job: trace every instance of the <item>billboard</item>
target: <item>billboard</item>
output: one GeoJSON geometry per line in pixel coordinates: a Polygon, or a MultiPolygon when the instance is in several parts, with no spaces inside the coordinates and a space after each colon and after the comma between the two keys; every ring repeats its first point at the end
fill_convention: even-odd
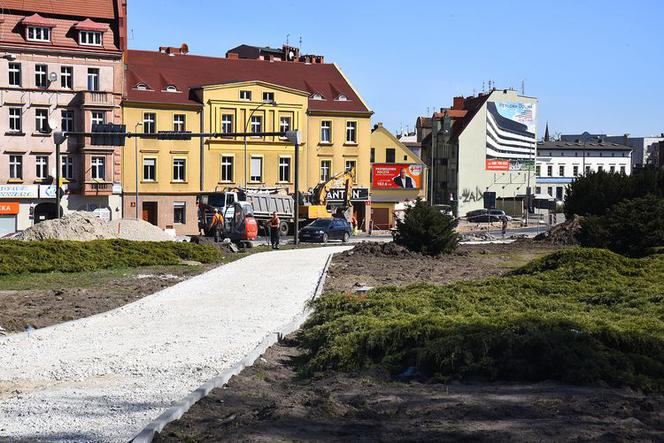
{"type": "Polygon", "coordinates": [[[532,103],[506,102],[487,102],[486,156],[485,169],[491,171],[525,171],[534,169],[536,149],[536,105],[532,103]]]}
{"type": "Polygon", "coordinates": [[[423,181],[424,167],[420,164],[398,164],[391,163],[387,164],[373,164],[372,169],[372,189],[421,189],[423,181]]]}

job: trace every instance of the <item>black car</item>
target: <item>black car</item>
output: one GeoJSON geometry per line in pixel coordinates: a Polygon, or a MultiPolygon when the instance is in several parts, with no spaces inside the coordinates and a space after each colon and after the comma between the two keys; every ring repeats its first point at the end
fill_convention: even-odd
{"type": "Polygon", "coordinates": [[[344,219],[336,218],[332,218],[330,219],[318,219],[303,228],[299,232],[299,239],[302,241],[318,242],[327,243],[328,240],[341,240],[346,243],[350,238],[352,231],[350,223],[344,219]]]}

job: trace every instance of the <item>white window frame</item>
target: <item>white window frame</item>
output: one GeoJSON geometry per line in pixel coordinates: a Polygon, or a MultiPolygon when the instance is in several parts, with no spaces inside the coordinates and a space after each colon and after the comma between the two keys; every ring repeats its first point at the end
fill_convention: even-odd
{"type": "Polygon", "coordinates": [[[35,178],[38,180],[43,180],[48,178],[48,169],[49,157],[46,155],[36,155],[35,158],[35,178]]]}
{"type": "Polygon", "coordinates": [[[222,114],[221,123],[221,132],[224,133],[232,133],[233,131],[233,125],[234,115],[232,114],[222,114]]]}
{"type": "Polygon", "coordinates": [[[626,165],[620,165],[619,169],[621,174],[626,174],[626,165]]]}
{"type": "Polygon", "coordinates": [[[21,63],[17,62],[8,62],[8,82],[9,86],[17,87],[21,87],[22,83],[22,67],[21,63]]]}
{"type": "Polygon", "coordinates": [[[325,144],[329,144],[332,143],[332,121],[330,120],[322,120],[321,123],[320,142],[325,144]],[[325,136],[326,130],[327,132],[327,139],[325,136]]]}
{"type": "Polygon", "coordinates": [[[103,44],[103,32],[99,31],[79,30],[79,45],[86,46],[96,46],[101,47],[103,44]]]}
{"type": "Polygon", "coordinates": [[[49,86],[48,73],[48,65],[44,64],[35,64],[35,86],[38,88],[46,88],[49,86]]]}
{"type": "Polygon", "coordinates": [[[186,202],[181,202],[176,201],[173,205],[173,223],[176,224],[186,224],[186,215],[187,211],[186,206],[186,202]],[[182,221],[177,221],[176,216],[175,218],[176,211],[179,209],[183,210],[182,211],[182,221]]]}
{"type": "Polygon", "coordinates": [[[87,91],[100,91],[100,82],[101,72],[99,68],[89,67],[87,71],[87,91]]]}
{"type": "Polygon", "coordinates": [[[64,179],[69,180],[73,179],[73,155],[61,155],[61,174],[64,179]]]}
{"type": "Polygon", "coordinates": [[[221,154],[220,159],[220,182],[227,183],[234,183],[234,159],[235,161],[234,155],[226,154],[221,154]],[[228,175],[225,173],[228,172],[228,175]]]}
{"type": "Polygon", "coordinates": [[[22,121],[22,108],[18,107],[9,107],[9,131],[15,133],[22,133],[23,128],[22,121]]]}
{"type": "Polygon", "coordinates": [[[91,156],[91,177],[93,180],[104,181],[106,180],[106,156],[91,156]]]}
{"type": "Polygon", "coordinates": [[[249,173],[250,177],[249,178],[251,183],[262,183],[263,181],[264,161],[264,157],[261,155],[251,155],[250,158],[249,173]],[[259,170],[259,175],[254,175],[253,166],[255,160],[259,160],[259,165],[260,172],[259,170]]]}
{"type": "Polygon", "coordinates": [[[357,121],[347,121],[346,124],[346,143],[351,144],[356,144],[357,142],[357,121]],[[352,133],[352,137],[350,136],[352,133]]]}
{"type": "Polygon", "coordinates": [[[176,132],[185,132],[186,130],[186,115],[184,114],[174,114],[173,119],[173,130],[176,132]]]}
{"type": "Polygon", "coordinates": [[[72,66],[61,66],[61,71],[60,78],[61,88],[70,90],[74,88],[73,87],[74,81],[73,80],[74,70],[72,66]]]}
{"type": "Polygon", "coordinates": [[[324,159],[320,161],[320,181],[322,182],[326,182],[331,178],[332,160],[328,159],[324,159]]]}
{"type": "Polygon", "coordinates": [[[262,95],[262,101],[267,103],[274,102],[275,100],[275,96],[274,92],[269,91],[265,91],[262,95]]]}
{"type": "Polygon", "coordinates": [[[280,183],[291,183],[291,166],[292,160],[290,156],[279,156],[278,172],[279,176],[278,177],[280,183]]]}
{"type": "Polygon", "coordinates": [[[174,93],[178,93],[179,91],[175,85],[169,85],[165,88],[165,92],[174,93]]]}
{"type": "Polygon", "coordinates": [[[152,134],[156,133],[157,117],[156,113],[149,112],[143,114],[143,132],[147,134],[152,134]]]}
{"type": "Polygon", "coordinates": [[[26,31],[26,40],[36,42],[51,42],[51,28],[44,26],[27,26],[26,31]]]}
{"type": "Polygon", "coordinates": [[[352,169],[353,173],[353,183],[357,183],[357,162],[356,158],[351,160],[345,160],[345,171],[350,172],[352,169]],[[349,168],[349,164],[353,164],[351,168],[349,168]]]}
{"type": "Polygon", "coordinates": [[[91,111],[91,125],[98,124],[104,124],[106,120],[105,117],[105,112],[103,111],[91,111]]]}
{"type": "Polygon", "coordinates": [[[61,112],[61,128],[62,132],[74,132],[74,110],[64,109],[61,112]]]}
{"type": "Polygon", "coordinates": [[[187,171],[186,170],[187,158],[177,157],[173,158],[172,167],[173,178],[173,182],[179,182],[181,183],[186,182],[187,171]],[[176,173],[179,169],[180,173],[176,173]]]}
{"type": "Polygon", "coordinates": [[[575,177],[579,176],[579,165],[573,165],[573,176],[575,177]]]}
{"type": "Polygon", "coordinates": [[[36,132],[43,134],[50,133],[50,130],[48,120],[48,109],[44,108],[35,108],[35,128],[36,132]]]}
{"type": "Polygon", "coordinates": [[[12,154],[14,155],[9,155],[9,180],[23,180],[23,155],[12,154]]]}
{"type": "Polygon", "coordinates": [[[255,133],[263,132],[263,116],[261,115],[255,115],[251,116],[250,128],[250,132],[255,133]]]}
{"type": "Polygon", "coordinates": [[[252,91],[246,90],[240,90],[239,93],[239,99],[243,101],[251,101],[252,97],[252,91]]]}
{"type": "Polygon", "coordinates": [[[291,116],[280,116],[280,132],[287,132],[291,130],[292,126],[292,120],[291,116]]]}
{"type": "Polygon", "coordinates": [[[144,157],[142,163],[143,168],[142,177],[143,182],[157,182],[157,157],[144,157]],[[147,176],[150,174],[145,173],[151,170],[152,174],[151,178],[147,176]]]}
{"type": "Polygon", "coordinates": [[[560,177],[565,177],[565,171],[566,169],[564,164],[559,164],[558,167],[558,172],[560,177]]]}

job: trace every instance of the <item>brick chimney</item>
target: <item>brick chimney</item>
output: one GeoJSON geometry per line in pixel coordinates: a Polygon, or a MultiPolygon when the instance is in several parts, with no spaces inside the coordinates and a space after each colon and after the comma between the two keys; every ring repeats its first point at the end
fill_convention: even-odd
{"type": "Polygon", "coordinates": [[[464,97],[462,96],[457,96],[453,98],[453,104],[452,109],[458,109],[462,110],[464,107],[464,97]]]}

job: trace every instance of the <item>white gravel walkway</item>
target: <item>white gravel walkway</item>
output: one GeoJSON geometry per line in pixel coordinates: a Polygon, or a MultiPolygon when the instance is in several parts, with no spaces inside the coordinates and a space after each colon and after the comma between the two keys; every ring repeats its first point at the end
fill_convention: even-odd
{"type": "Polygon", "coordinates": [[[256,254],[185,281],[131,304],[107,313],[35,331],[30,335],[23,333],[0,338],[0,440],[126,442],[166,408],[241,359],[259,344],[263,338],[301,313],[305,303],[311,297],[329,255],[347,249],[340,247],[326,247],[256,254]]]}

